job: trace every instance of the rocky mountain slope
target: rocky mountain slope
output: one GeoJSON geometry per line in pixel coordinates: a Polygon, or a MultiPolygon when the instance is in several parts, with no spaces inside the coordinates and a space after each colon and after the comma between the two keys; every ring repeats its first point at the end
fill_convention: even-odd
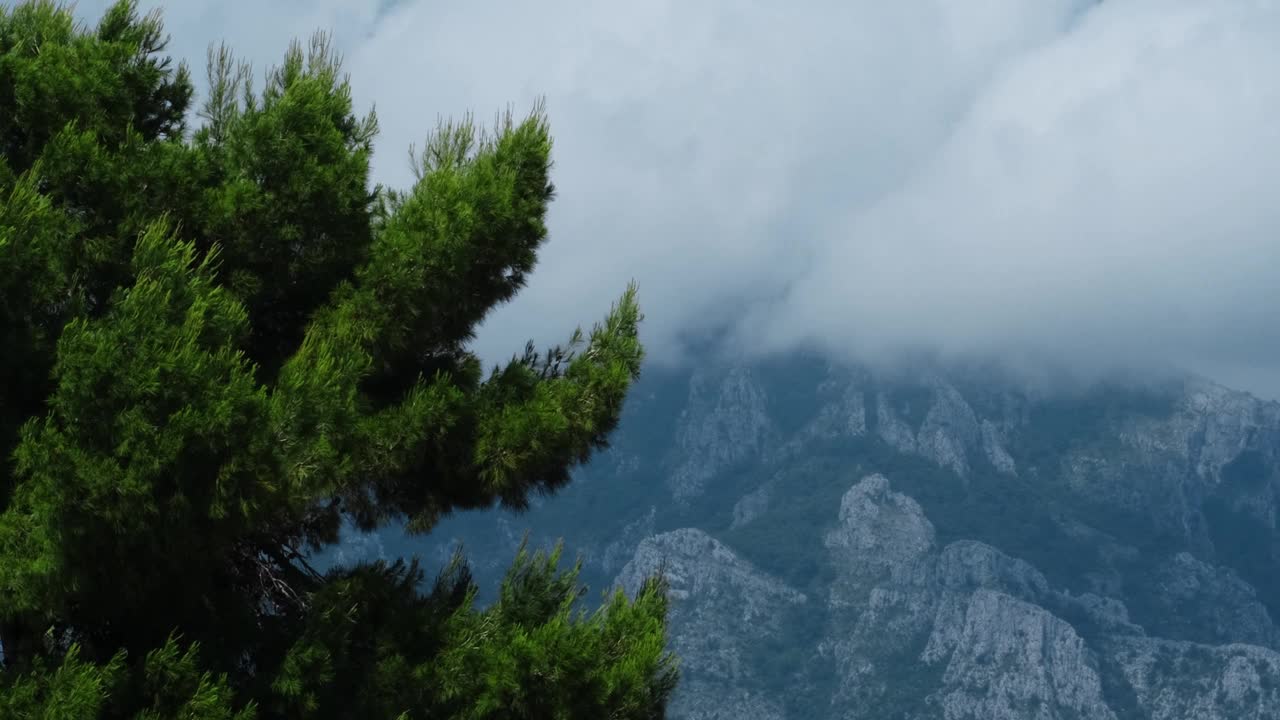
{"type": "Polygon", "coordinates": [[[543,546],[561,538],[585,560],[584,578],[597,588],[634,587],[644,575],[664,566],[673,589],[672,646],[682,657],[684,680],[671,709],[672,718],[1157,719],[1280,718],[1280,407],[1191,377],[1141,385],[1126,381],[1042,392],[982,370],[923,370],[891,378],[810,358],[790,358],[677,373],[650,373],[635,390],[613,448],[594,459],[567,491],[522,516],[489,513],[453,518],[429,538],[412,540],[390,534],[354,540],[344,551],[348,559],[413,551],[442,560],[459,540],[475,558],[477,576],[491,587],[526,531],[543,546]]]}

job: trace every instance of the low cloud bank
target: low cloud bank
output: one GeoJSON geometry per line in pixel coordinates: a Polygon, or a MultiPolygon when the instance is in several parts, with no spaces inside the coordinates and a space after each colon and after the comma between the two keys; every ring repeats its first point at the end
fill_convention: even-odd
{"type": "MultiPolygon", "coordinates": [[[[439,116],[526,106],[545,94],[556,135],[558,201],[550,218],[553,237],[527,291],[487,321],[476,348],[491,361],[509,357],[529,337],[549,344],[597,318],[631,278],[640,281],[650,353],[659,362],[681,362],[690,339],[725,330],[732,348],[775,353],[804,344],[859,361],[889,361],[909,349],[1058,366],[1086,375],[1118,368],[1185,367],[1270,397],[1280,397],[1280,125],[1280,6],[1264,0],[1024,0],[881,2],[722,3],[704,0],[609,4],[562,0],[539,3],[338,2],[196,2],[171,3],[166,12],[176,51],[200,70],[207,43],[224,38],[261,68],[279,59],[286,38],[333,27],[361,104],[376,102],[383,128],[374,174],[391,185],[409,182],[406,147],[423,139],[439,116]]],[[[95,18],[105,3],[81,1],[78,13],[95,18]]]]}

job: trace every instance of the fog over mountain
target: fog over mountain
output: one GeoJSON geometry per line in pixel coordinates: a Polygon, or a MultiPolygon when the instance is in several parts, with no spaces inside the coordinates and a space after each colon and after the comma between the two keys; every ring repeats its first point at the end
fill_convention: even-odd
{"type": "MultiPolygon", "coordinates": [[[[1055,363],[1077,371],[1180,365],[1267,397],[1280,397],[1279,203],[1280,148],[1280,5],[1262,0],[986,0],[979,2],[685,2],[597,3],[563,0],[535,3],[185,0],[164,9],[175,54],[191,59],[200,78],[206,45],[223,38],[262,70],[282,55],[284,39],[331,27],[362,104],[377,103],[382,125],[374,177],[395,186],[409,183],[406,151],[444,117],[475,110],[481,120],[511,103],[520,111],[545,94],[556,135],[558,201],[550,219],[553,234],[527,292],[490,319],[476,347],[489,359],[503,359],[531,336],[543,344],[563,339],[574,324],[593,322],[633,276],[641,285],[646,341],[656,361],[680,361],[685,343],[717,329],[744,347],[775,351],[809,343],[859,360],[893,358],[904,348],[1055,363]]],[[[96,19],[107,2],[81,0],[78,15],[96,19]]]]}

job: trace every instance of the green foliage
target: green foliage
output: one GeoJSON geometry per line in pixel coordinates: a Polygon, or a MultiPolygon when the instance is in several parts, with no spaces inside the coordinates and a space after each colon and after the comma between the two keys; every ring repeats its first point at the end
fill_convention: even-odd
{"type": "Polygon", "coordinates": [[[521,120],[508,113],[487,131],[469,121],[441,124],[416,157],[417,180],[408,190],[366,189],[376,118],[354,115],[350,88],[325,35],[291,46],[260,92],[225,46],[209,53],[211,90],[194,133],[185,126],[193,89],[184,66],[171,67],[158,15],[139,16],[133,0],[120,0],[93,29],[77,26],[65,6],[38,0],[0,9],[0,348],[0,715],[21,718],[316,718],[661,717],[675,676],[665,637],[665,588],[656,579],[632,600],[618,595],[589,615],[574,606],[584,591],[577,570],[558,571],[559,555],[519,554],[493,606],[479,609],[469,570],[458,558],[425,593],[417,565],[361,565],[317,573],[305,557],[335,541],[344,522],[368,529],[403,519],[420,534],[460,508],[527,508],[531,496],[553,493],[610,437],[643,357],[634,285],[594,329],[540,354],[531,348],[486,375],[467,346],[478,323],[522,288],[547,234],[552,141],[542,106],[521,120]]]}
{"type": "Polygon", "coordinates": [[[558,571],[559,552],[529,555],[522,549],[503,583],[499,601],[480,611],[473,606],[476,589],[458,558],[437,578],[430,593],[419,595],[420,572],[414,564],[373,565],[341,572],[315,599],[316,605],[298,642],[290,649],[275,685],[283,717],[331,717],[334,708],[344,708],[350,717],[459,718],[518,717],[661,717],[661,708],[675,681],[675,667],[665,648],[666,593],[659,580],[647,584],[632,602],[618,593],[592,614],[573,609],[581,592],[576,569],[558,571]]]}
{"type": "Polygon", "coordinates": [[[73,645],[64,655],[57,667],[51,668],[45,658],[38,658],[33,669],[27,674],[6,673],[0,686],[0,706],[4,717],[22,720],[32,720],[48,718],[91,718],[101,716],[108,703],[109,691],[119,685],[123,674],[123,655],[118,655],[105,665],[86,663],[81,659],[80,647],[73,645]]]}
{"type": "Polygon", "coordinates": [[[46,658],[39,658],[30,673],[4,678],[9,684],[0,686],[0,707],[4,717],[19,720],[89,718],[118,714],[123,705],[130,702],[139,708],[135,720],[166,720],[170,718],[189,720],[256,720],[256,709],[252,704],[233,712],[233,695],[224,676],[215,677],[200,668],[197,645],[192,644],[183,649],[175,638],[169,638],[163,645],[147,654],[137,682],[131,683],[123,652],[117,653],[105,666],[84,662],[79,645],[71,645],[56,667],[50,667],[46,658]]]}

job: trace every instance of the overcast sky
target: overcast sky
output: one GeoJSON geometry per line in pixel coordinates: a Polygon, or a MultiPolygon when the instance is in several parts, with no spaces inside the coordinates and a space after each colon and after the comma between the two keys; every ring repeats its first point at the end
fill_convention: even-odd
{"type": "MultiPolygon", "coordinates": [[[[543,346],[598,318],[632,277],[640,282],[647,345],[658,360],[677,360],[684,342],[719,328],[754,348],[782,350],[804,343],[861,359],[890,357],[903,347],[1059,361],[1083,369],[1175,363],[1268,397],[1280,397],[1280,30],[1280,4],[1272,0],[864,0],[650,0],[622,2],[479,0],[177,0],[163,4],[174,53],[187,58],[202,79],[206,46],[224,39],[261,71],[279,60],[290,38],[333,29],[362,108],[376,103],[382,127],[374,178],[395,186],[410,182],[407,147],[424,139],[439,117],[475,111],[482,120],[511,103],[520,111],[545,95],[556,141],[558,199],[550,219],[552,235],[528,289],[488,321],[477,347],[490,360],[508,357],[530,336],[543,346]]],[[[107,2],[80,0],[78,15],[95,21],[107,2]]]]}

